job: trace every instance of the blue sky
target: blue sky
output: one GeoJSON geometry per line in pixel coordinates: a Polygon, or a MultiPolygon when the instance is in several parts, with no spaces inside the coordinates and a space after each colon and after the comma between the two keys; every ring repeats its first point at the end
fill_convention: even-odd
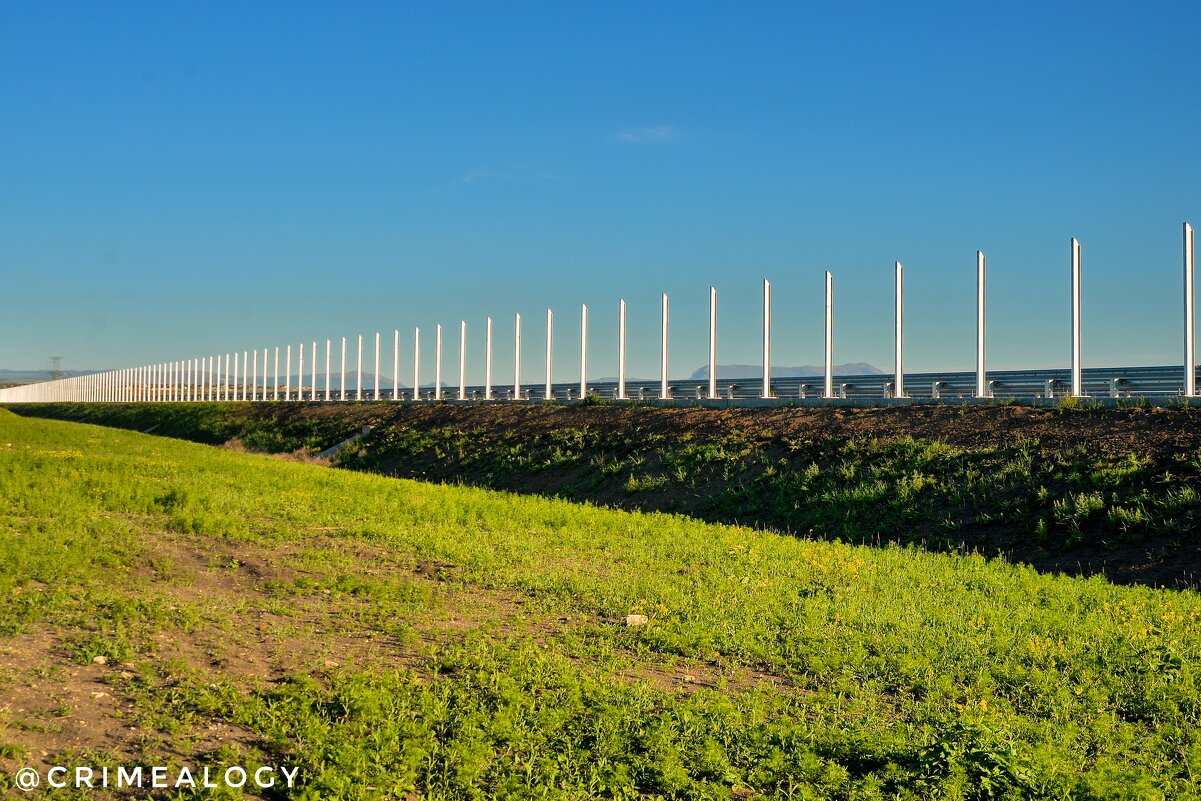
{"type": "Polygon", "coordinates": [[[412,327],[423,328],[425,377],[432,376],[432,325],[443,322],[456,354],[458,320],[468,320],[470,378],[481,381],[484,316],[496,318],[497,376],[511,375],[512,314],[525,317],[525,381],[540,380],[545,308],[556,311],[556,373],[563,381],[578,373],[579,303],[591,307],[591,374],[614,375],[617,299],[629,301],[631,374],[657,376],[659,292],[671,294],[673,374],[685,375],[705,362],[708,285],[721,291],[720,362],[758,361],[761,279],[773,280],[775,364],[820,362],[823,272],[836,275],[836,360],[891,365],[892,261],[907,266],[907,369],[970,369],[973,363],[975,250],[989,257],[990,367],[1067,365],[1069,238],[1083,243],[1085,366],[1181,362],[1181,222],[1201,223],[1201,3],[798,4],[620,3],[466,4],[0,3],[0,277],[0,367],[37,368],[59,353],[67,367],[115,367],[361,333],[402,330],[402,376],[410,374],[412,327]]]}

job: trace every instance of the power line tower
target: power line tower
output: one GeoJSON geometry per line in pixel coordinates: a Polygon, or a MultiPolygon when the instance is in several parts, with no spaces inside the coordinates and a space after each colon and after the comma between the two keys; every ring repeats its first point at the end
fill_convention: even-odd
{"type": "Polygon", "coordinates": [[[62,369],[62,356],[48,356],[49,366],[48,375],[50,380],[59,380],[67,378],[67,371],[62,369]]]}

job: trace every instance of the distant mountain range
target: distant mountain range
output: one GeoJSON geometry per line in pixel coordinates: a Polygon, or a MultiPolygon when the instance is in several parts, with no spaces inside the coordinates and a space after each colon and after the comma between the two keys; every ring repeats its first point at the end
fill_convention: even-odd
{"type": "MultiPolygon", "coordinates": [[[[762,378],[763,365],[734,364],[723,365],[718,364],[717,369],[718,380],[735,379],[747,379],[762,378]]],[[[824,367],[813,365],[803,365],[799,366],[773,366],[770,373],[773,378],[818,377],[824,376],[824,367]]],[[[880,375],[884,372],[869,363],[860,363],[833,364],[833,374],[838,375],[880,375]]],[[[704,365],[690,376],[690,380],[708,380],[708,365],[704,365]]]]}

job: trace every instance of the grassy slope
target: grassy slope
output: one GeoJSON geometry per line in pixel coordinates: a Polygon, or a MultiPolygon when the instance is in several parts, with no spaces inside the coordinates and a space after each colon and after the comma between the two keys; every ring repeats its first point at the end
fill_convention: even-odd
{"type": "MultiPolygon", "coordinates": [[[[983,559],[805,541],[666,515],[618,512],[552,500],[393,480],[290,463],[125,432],[17,417],[0,410],[0,640],[18,665],[22,649],[46,641],[45,660],[32,668],[49,694],[101,654],[110,659],[101,678],[137,737],[107,744],[111,762],[170,754],[193,761],[259,759],[301,766],[305,798],[472,797],[790,797],[795,798],[1200,797],[1201,601],[1196,595],[1045,575],[983,559]],[[629,629],[612,622],[631,611],[649,615],[647,627],[629,629]],[[212,743],[203,734],[216,725],[241,734],[212,743]],[[277,646],[258,667],[253,650],[269,640],[277,646]]],[[[8,708],[0,716],[0,752],[14,768],[30,742],[67,723],[8,708]]],[[[0,677],[14,693],[31,679],[14,668],[0,677]]]]}
{"type": "Polygon", "coordinates": [[[1136,418],[1154,422],[1153,433],[1193,428],[1196,415],[1185,409],[1153,415],[1142,410],[1046,411],[1055,424],[1029,430],[1068,429],[1097,415],[1133,432],[1121,445],[1026,436],[1008,408],[976,408],[970,422],[951,421],[940,430],[960,435],[1007,419],[1012,427],[968,443],[949,444],[932,438],[853,436],[848,440],[837,419],[818,419],[811,428],[785,434],[753,418],[726,429],[702,418],[678,424],[667,410],[568,409],[547,421],[534,412],[498,426],[484,408],[410,410],[388,404],[355,404],[336,408],[292,404],[32,405],[25,412],[138,429],[215,444],[237,438],[252,450],[275,452],[324,448],[373,423],[372,435],[339,454],[335,463],[351,469],[554,496],[635,509],[677,511],[716,522],[739,522],[817,538],[869,543],[894,540],[940,550],[975,549],[990,555],[1002,552],[1045,570],[1103,574],[1116,581],[1192,587],[1201,573],[1201,457],[1187,434],[1175,448],[1159,444],[1149,453],[1136,418]]]}

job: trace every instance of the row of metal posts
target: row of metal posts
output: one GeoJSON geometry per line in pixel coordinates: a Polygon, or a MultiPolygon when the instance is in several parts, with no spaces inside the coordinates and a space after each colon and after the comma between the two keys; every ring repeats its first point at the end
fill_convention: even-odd
{"type": "MultiPolygon", "coordinates": [[[[180,360],[0,390],[0,401],[88,401],[107,402],[256,401],[279,400],[280,347],[274,349],[274,382],[269,382],[269,349],[263,348],[261,375],[257,350],[230,354],[180,360]]],[[[1184,396],[1196,396],[1194,230],[1184,223],[1184,396]]],[[[1071,396],[1082,396],[1082,362],[1081,245],[1071,238],[1071,396]]],[[[991,397],[986,368],[985,309],[986,260],[983,251],[977,251],[977,307],[976,398],[991,397]]],[[[904,378],[904,270],[899,260],[895,265],[895,379],[892,389],[893,397],[906,397],[904,378]]],[[[824,399],[836,398],[833,380],[833,275],[825,272],[824,399]]],[[[771,382],[771,283],[763,279],[762,398],[773,398],[771,382]]],[[[709,287],[708,399],[717,399],[717,289],[709,287]]],[[[660,399],[671,399],[668,377],[669,299],[662,294],[660,399]]],[[[626,301],[619,299],[617,399],[626,399],[626,301]]],[[[326,339],[324,399],[317,389],[317,341],[311,342],[312,382],[308,399],[330,401],[331,340],[326,339]]],[[[580,398],[588,395],[588,305],[581,307],[580,398]]],[[[544,400],[552,399],[553,312],[547,309],[544,400]]],[[[485,319],[485,399],[493,399],[492,346],[492,317],[485,319]]],[[[458,400],[467,400],[466,367],[467,321],[460,321],[458,400]]],[[[512,399],[521,399],[521,314],[515,316],[515,357],[512,399]]],[[[435,328],[435,379],[431,398],[442,401],[442,325],[435,328]]],[[[420,327],[414,333],[413,401],[420,399],[420,327]]],[[[395,330],[391,400],[399,400],[400,332],[395,330]]],[[[363,400],[363,337],[359,334],[354,400],[363,400]]],[[[292,400],[292,346],[285,347],[284,400],[292,400]]],[[[375,335],[373,400],[380,400],[380,333],[375,335]]],[[[336,400],[346,401],[346,337],[341,340],[340,380],[336,400]]],[[[304,400],[305,343],[299,344],[297,400],[304,400]]]]}

